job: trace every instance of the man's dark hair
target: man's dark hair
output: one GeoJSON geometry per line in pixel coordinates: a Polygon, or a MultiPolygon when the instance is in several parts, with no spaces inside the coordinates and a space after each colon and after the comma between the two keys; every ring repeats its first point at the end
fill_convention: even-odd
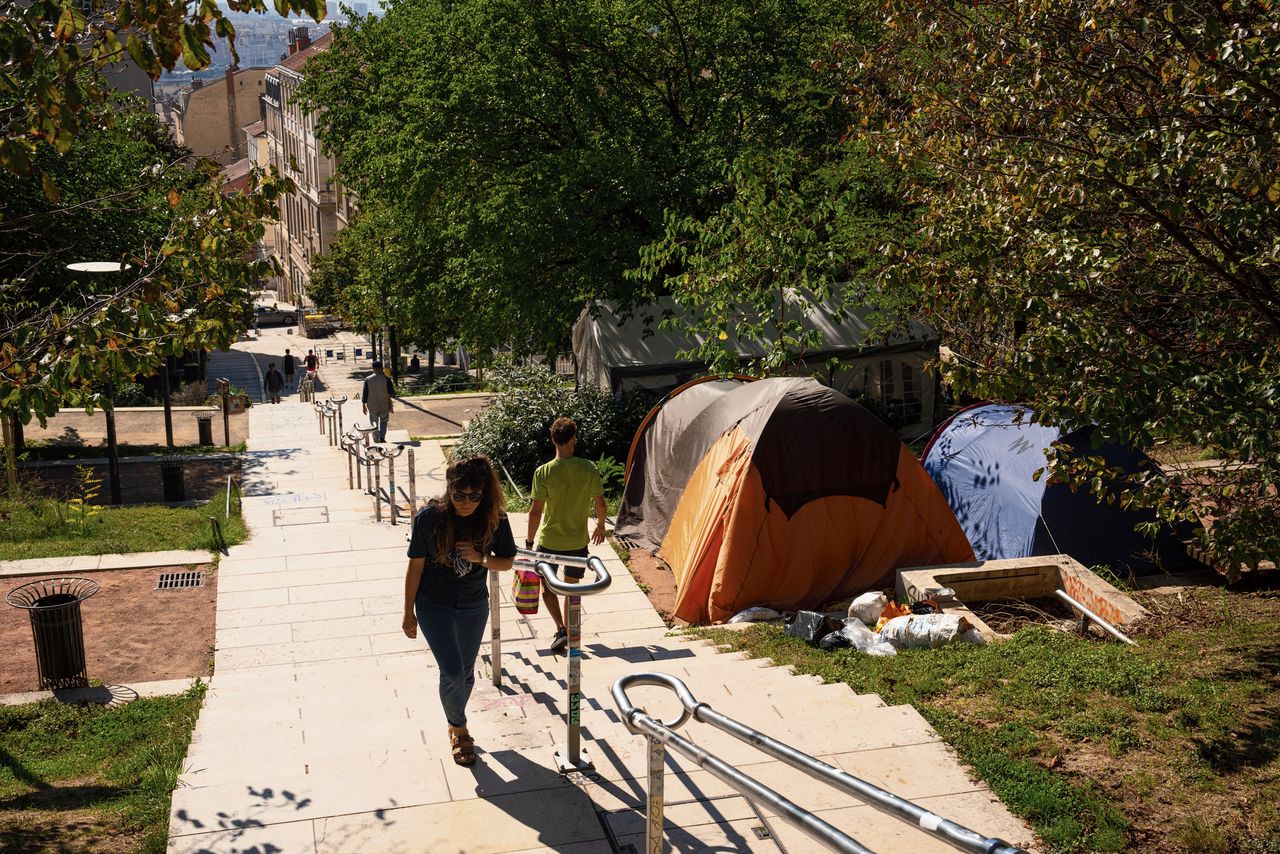
{"type": "Polygon", "coordinates": [[[551,434],[553,442],[557,445],[565,445],[576,436],[577,430],[577,425],[571,418],[564,416],[560,416],[555,419],[551,427],[551,434]]]}

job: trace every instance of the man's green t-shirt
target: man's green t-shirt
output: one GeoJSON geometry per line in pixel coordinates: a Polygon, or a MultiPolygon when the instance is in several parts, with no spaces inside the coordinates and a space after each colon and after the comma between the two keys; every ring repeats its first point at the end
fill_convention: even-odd
{"type": "Polygon", "coordinates": [[[592,499],[603,494],[602,483],[596,467],[591,461],[575,457],[565,459],[557,458],[539,467],[533,476],[532,499],[545,502],[537,543],[543,547],[560,551],[580,549],[588,546],[587,520],[592,499]]]}

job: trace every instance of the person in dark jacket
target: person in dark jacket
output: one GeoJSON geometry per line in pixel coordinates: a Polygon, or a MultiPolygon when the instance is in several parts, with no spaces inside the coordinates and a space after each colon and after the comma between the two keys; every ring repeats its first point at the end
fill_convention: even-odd
{"type": "Polygon", "coordinates": [[[374,360],[371,364],[373,371],[364,381],[361,395],[362,411],[370,416],[371,423],[375,428],[374,441],[380,443],[385,441],[389,417],[393,409],[394,388],[391,379],[383,373],[383,363],[379,360],[374,360]]]}
{"type": "Polygon", "coordinates": [[[408,550],[402,630],[408,638],[415,638],[420,628],[439,668],[439,695],[446,718],[453,759],[458,765],[474,765],[476,758],[474,742],[467,728],[466,706],[475,684],[475,666],[489,616],[488,570],[506,571],[512,567],[517,548],[504,509],[504,495],[496,474],[486,457],[471,457],[451,464],[446,471],[446,491],[415,516],[408,550]]]}
{"type": "Polygon", "coordinates": [[[283,359],[283,371],[286,390],[293,390],[294,377],[296,370],[296,358],[291,354],[289,349],[286,349],[283,359]]]}
{"type": "Polygon", "coordinates": [[[268,369],[263,378],[263,383],[264,397],[268,397],[271,403],[276,404],[280,403],[280,394],[285,385],[284,378],[280,371],[276,368],[275,363],[270,363],[268,369]]]}

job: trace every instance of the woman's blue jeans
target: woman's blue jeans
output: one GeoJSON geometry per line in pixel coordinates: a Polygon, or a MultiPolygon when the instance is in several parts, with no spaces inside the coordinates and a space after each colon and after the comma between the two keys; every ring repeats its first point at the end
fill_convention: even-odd
{"type": "Polygon", "coordinates": [[[440,675],[439,694],[446,719],[454,728],[467,726],[466,706],[475,684],[475,664],[484,635],[489,613],[488,601],[476,605],[459,607],[433,604],[420,599],[415,601],[415,613],[421,632],[436,660],[440,675]]]}

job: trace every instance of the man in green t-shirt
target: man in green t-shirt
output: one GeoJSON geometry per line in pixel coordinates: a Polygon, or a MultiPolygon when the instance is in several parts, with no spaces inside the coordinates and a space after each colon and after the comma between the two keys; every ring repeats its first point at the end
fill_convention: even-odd
{"type": "MultiPolygon", "coordinates": [[[[539,467],[534,474],[532,488],[532,503],[528,516],[526,547],[533,548],[536,533],[539,552],[584,557],[588,555],[587,511],[589,504],[593,504],[597,523],[589,541],[598,544],[604,541],[606,508],[600,476],[593,462],[575,457],[577,426],[572,419],[562,416],[555,419],[550,431],[556,454],[554,459],[539,467]]],[[[561,652],[568,646],[568,637],[558,597],[545,585],[542,592],[544,602],[558,629],[549,648],[553,652],[561,652]]],[[[575,582],[584,576],[585,569],[566,565],[564,576],[575,582]]]]}

